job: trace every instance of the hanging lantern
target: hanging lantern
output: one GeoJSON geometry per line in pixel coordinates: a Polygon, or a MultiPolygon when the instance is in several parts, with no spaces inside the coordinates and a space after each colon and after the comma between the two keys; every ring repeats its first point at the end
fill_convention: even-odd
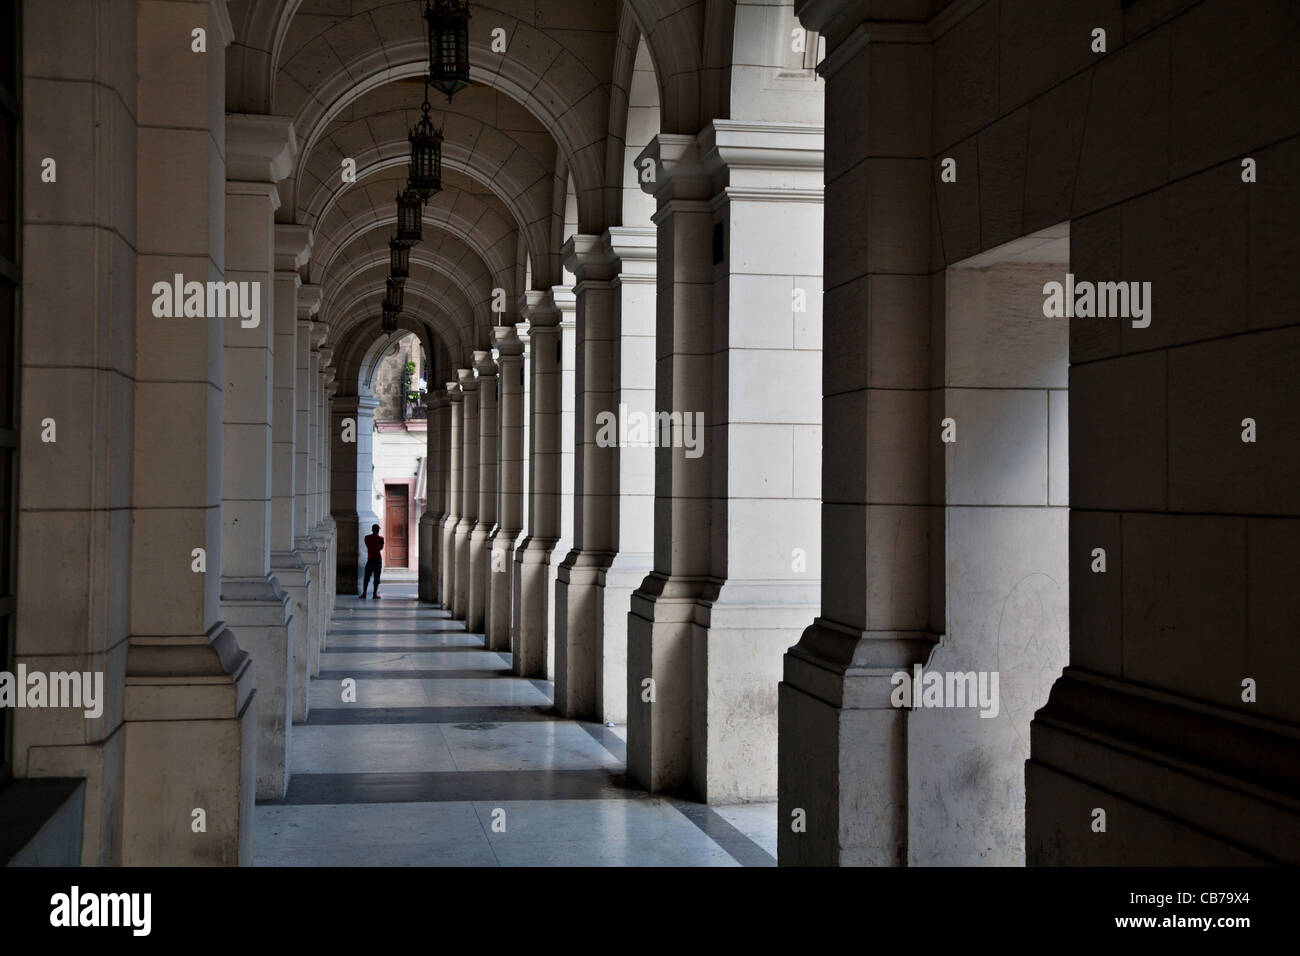
{"type": "Polygon", "coordinates": [[[419,242],[422,236],[422,221],[423,201],[418,193],[409,186],[397,196],[397,231],[396,240],[409,246],[419,242]]]}
{"type": "Polygon", "coordinates": [[[391,237],[389,241],[390,253],[390,274],[393,278],[404,279],[409,276],[410,245],[401,242],[391,237]]]}
{"type": "Polygon", "coordinates": [[[386,296],[384,302],[384,308],[398,313],[402,312],[404,297],[404,280],[390,277],[386,281],[386,296]]]}
{"type": "Polygon", "coordinates": [[[443,140],[442,129],[434,127],[430,118],[430,105],[427,99],[422,104],[422,117],[418,125],[410,130],[409,188],[418,193],[425,202],[435,193],[441,190],[441,145],[443,140]]]}
{"type": "Polygon", "coordinates": [[[386,335],[391,335],[397,331],[397,318],[398,312],[390,309],[386,306],[382,309],[381,331],[386,335]]]}
{"type": "Polygon", "coordinates": [[[469,7],[468,0],[426,0],[425,18],[428,24],[429,84],[447,96],[450,103],[454,94],[469,85],[468,31],[469,7]]]}

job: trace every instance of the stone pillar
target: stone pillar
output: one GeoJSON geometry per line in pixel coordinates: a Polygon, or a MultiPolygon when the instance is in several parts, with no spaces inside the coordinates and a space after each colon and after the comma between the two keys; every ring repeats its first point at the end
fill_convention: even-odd
{"type": "Polygon", "coordinates": [[[467,629],[474,633],[485,632],[488,578],[491,573],[491,557],[488,541],[496,524],[498,463],[498,388],[497,367],[489,351],[474,352],[475,370],[479,383],[478,395],[479,439],[478,499],[476,521],[470,535],[469,550],[469,585],[467,609],[467,629]]]}
{"type": "Polygon", "coordinates": [[[561,387],[561,315],[548,292],[527,292],[523,313],[529,322],[529,452],[527,465],[529,474],[527,535],[516,551],[516,573],[518,580],[518,626],[512,626],[512,672],[518,676],[538,678],[546,676],[548,652],[548,624],[550,615],[549,566],[553,549],[559,538],[560,509],[561,387]]]}
{"type": "Polygon", "coordinates": [[[440,551],[440,525],[446,514],[446,492],[445,488],[448,452],[444,421],[447,415],[448,401],[446,392],[430,388],[426,393],[427,422],[426,445],[426,506],[419,523],[420,552],[418,585],[419,601],[437,605],[441,570],[440,551]]]}
{"type": "MultiPolygon", "coordinates": [[[[192,149],[208,130],[185,129],[178,110],[145,136],[170,147],[185,140],[195,161],[159,196],[149,192],[137,212],[136,176],[162,169],[165,157],[137,149],[135,51],[135,4],[90,4],[70,18],[61,6],[27,2],[22,7],[23,72],[21,255],[8,249],[3,258],[22,261],[21,316],[10,311],[11,289],[5,284],[5,336],[21,321],[21,404],[3,424],[18,442],[15,471],[6,473],[5,499],[17,484],[19,512],[5,515],[21,573],[5,582],[16,587],[17,617],[8,617],[13,655],[0,669],[87,671],[104,675],[103,712],[94,718],[69,710],[6,707],[14,778],[79,777],[85,780],[84,810],[71,825],[81,827],[81,863],[87,867],[120,865],[124,824],[141,839],[182,839],[183,820],[152,812],[145,799],[123,807],[123,799],[156,785],[174,798],[183,788],[143,778],[132,793],[124,791],[124,673],[132,645],[154,639],[193,644],[195,677],[175,692],[175,706],[207,675],[228,689],[233,681],[203,637],[217,623],[215,602],[206,608],[205,574],[191,572],[192,547],[220,548],[216,534],[207,542],[205,483],[220,454],[220,436],[205,433],[209,401],[221,399],[205,372],[212,347],[204,319],[152,317],[150,286],[182,272],[195,279],[220,278],[221,249],[208,249],[207,232],[160,221],[157,207],[183,194],[189,211],[206,221],[209,180],[222,181],[220,157],[192,149]],[[152,606],[158,632],[135,639],[129,603],[133,550],[187,605],[169,608],[164,590],[140,588],[137,596],[152,606]],[[174,469],[154,436],[132,432],[135,415],[152,428],[165,410],[135,405],[151,397],[164,398],[181,417],[168,429],[195,458],[174,469]],[[137,462],[160,471],[140,476],[147,498],[132,497],[132,471],[137,462]],[[58,157],[58,183],[40,183],[43,158],[58,157]],[[174,360],[182,361],[182,376],[164,374],[174,360]],[[193,484],[168,489],[169,476],[193,484]]],[[[229,702],[213,696],[202,704],[207,726],[186,725],[177,711],[151,731],[180,740],[226,735],[234,748],[211,754],[200,785],[230,783],[219,836],[170,848],[173,862],[219,862],[217,854],[238,839],[239,721],[229,702]]],[[[185,76],[206,96],[211,78],[192,60],[185,76]]],[[[6,143],[6,189],[13,189],[14,143],[6,143]]]]}
{"type": "Polygon", "coordinates": [[[552,299],[560,313],[559,371],[560,399],[558,428],[559,446],[558,536],[548,566],[546,591],[549,603],[546,619],[547,629],[546,678],[554,679],[558,631],[556,598],[558,591],[559,564],[572,548],[574,531],[575,435],[576,391],[576,299],[572,287],[557,286],[552,289],[552,299]]]}
{"type": "Polygon", "coordinates": [[[297,150],[291,122],[283,117],[229,115],[226,124],[227,162],[226,207],[227,281],[246,283],[257,289],[260,313],[256,323],[237,314],[226,317],[222,527],[223,540],[222,589],[223,614],[252,658],[258,695],[258,727],[257,796],[266,799],[281,799],[287,786],[290,724],[293,704],[289,596],[271,570],[272,463],[275,317],[274,312],[275,212],[280,202],[275,184],[288,173],[297,150]]]}
{"type": "Polygon", "coordinates": [[[271,568],[290,600],[289,638],[291,661],[291,721],[301,723],[307,719],[310,658],[315,591],[311,586],[311,575],[301,547],[305,530],[305,498],[300,509],[298,496],[299,486],[305,495],[305,475],[300,474],[298,450],[306,438],[304,425],[300,420],[299,382],[304,373],[310,346],[309,334],[299,338],[300,321],[297,301],[301,280],[298,272],[310,253],[311,233],[305,226],[281,224],[275,226],[275,325],[273,366],[271,568]]]}
{"type": "Polygon", "coordinates": [[[312,597],[305,657],[301,664],[308,679],[313,673],[314,650],[322,644],[328,620],[326,596],[328,580],[325,563],[326,542],[319,532],[320,475],[318,465],[320,423],[317,414],[320,386],[318,349],[328,331],[326,324],[311,321],[311,316],[320,309],[321,286],[308,285],[298,288],[297,302],[299,359],[297,371],[298,387],[296,392],[297,420],[295,451],[296,460],[295,547],[307,570],[312,597]]]}
{"type": "Polygon", "coordinates": [[[632,593],[652,568],[654,468],[653,449],[645,440],[628,441],[630,419],[654,420],[655,229],[614,228],[601,237],[574,235],[564,249],[568,267],[577,277],[576,371],[575,546],[560,568],[557,600],[556,707],[568,716],[623,724],[627,713],[627,617],[632,593]]]}
{"type": "Polygon", "coordinates": [[[479,461],[478,451],[479,437],[479,384],[473,368],[458,369],[458,379],[463,399],[462,421],[461,494],[460,518],[455,530],[455,584],[452,613],[453,618],[466,620],[468,630],[470,570],[470,536],[477,517],[479,492],[478,483],[479,461]]]}
{"type": "MultiPolygon", "coordinates": [[[[233,33],[224,3],[201,4],[144,0],[136,5],[136,181],[149,184],[138,196],[135,325],[133,453],[131,497],[130,564],[123,577],[130,594],[120,608],[131,620],[126,654],[120,863],[127,865],[229,865],[249,861],[252,845],[256,731],[252,662],[220,615],[223,562],[222,510],[223,412],[223,347],[228,323],[218,318],[155,318],[150,307],[154,282],[222,280],[226,265],[223,133],[224,48],[233,33]],[[188,39],[195,26],[207,29],[209,54],[195,56],[188,39]],[[191,826],[194,808],[205,809],[206,833],[196,834],[191,826]]],[[[269,222],[262,243],[269,256],[269,222]]]]}
{"type": "Polygon", "coordinates": [[[328,637],[327,627],[333,610],[338,584],[338,529],[332,514],[333,460],[333,443],[330,432],[332,422],[330,410],[339,386],[335,379],[338,370],[332,365],[333,347],[323,347],[319,349],[320,363],[317,418],[320,423],[318,438],[318,473],[320,477],[320,490],[317,496],[320,534],[324,543],[323,576],[326,582],[325,626],[321,628],[319,642],[313,656],[313,675],[318,674],[318,651],[326,646],[328,637]]]}
{"type": "Polygon", "coordinates": [[[633,777],[654,791],[688,786],[709,803],[772,799],[777,790],[777,692],[782,655],[817,609],[818,571],[806,557],[819,551],[820,352],[822,127],[716,120],[696,137],[662,135],[641,154],[657,159],[661,172],[648,188],[657,198],[659,261],[673,263],[672,273],[658,275],[657,406],[672,428],[657,427],[656,566],[631,601],[628,670],[629,707],[628,766],[633,777]]]}
{"type": "MultiPolygon", "coordinates": [[[[529,322],[515,323],[516,334],[523,347],[522,385],[522,450],[523,454],[520,535],[516,540],[513,560],[509,567],[510,583],[510,649],[514,652],[519,646],[522,583],[519,556],[523,547],[525,531],[531,524],[530,498],[532,461],[531,456],[531,384],[532,380],[531,337],[528,330],[529,322]]],[[[527,294],[521,298],[521,311],[527,304],[527,294]]]]}
{"type": "Polygon", "coordinates": [[[488,542],[489,567],[485,641],[490,650],[509,651],[511,646],[511,570],[514,566],[514,553],[522,528],[523,474],[524,470],[523,449],[524,347],[513,325],[494,328],[492,343],[498,354],[500,392],[499,413],[499,471],[497,513],[497,524],[488,542]]]}
{"type": "Polygon", "coordinates": [[[608,443],[608,427],[598,435],[599,425],[618,410],[613,402],[614,342],[613,332],[614,294],[612,280],[614,265],[605,253],[600,237],[575,233],[562,249],[567,269],[575,275],[575,431],[574,466],[573,491],[575,505],[573,547],[558,566],[555,594],[555,707],[562,715],[591,721],[597,717],[597,661],[602,623],[597,610],[597,579],[613,559],[615,529],[612,525],[611,496],[618,427],[614,426],[615,445],[608,443]]]}
{"type": "Polygon", "coordinates": [[[445,387],[449,402],[448,426],[448,476],[446,484],[446,514],[441,525],[442,543],[441,547],[440,602],[442,607],[450,611],[454,606],[456,567],[455,533],[460,521],[462,500],[463,421],[464,395],[458,382],[448,382],[445,387]]]}
{"type": "Polygon", "coordinates": [[[784,865],[903,865],[907,850],[907,711],[891,707],[892,674],[926,661],[938,637],[930,630],[929,475],[925,465],[938,425],[927,413],[930,326],[930,111],[913,107],[915,90],[930,89],[931,48],[906,27],[882,25],[840,51],[833,39],[821,72],[827,81],[826,116],[855,130],[828,137],[825,178],[827,207],[825,339],[834,344],[825,364],[823,409],[826,447],[853,451],[828,456],[823,474],[822,561],[826,569],[820,614],[786,655],[780,694],[779,860],[784,865]],[[795,833],[788,822],[796,810],[803,811],[807,830],[795,833]]]}
{"type": "Polygon", "coordinates": [[[334,542],[338,592],[351,596],[360,595],[364,565],[364,538],[379,521],[373,510],[373,450],[374,414],[379,402],[371,394],[358,396],[336,396],[331,403],[330,470],[331,512],[337,525],[337,536],[334,542]]]}

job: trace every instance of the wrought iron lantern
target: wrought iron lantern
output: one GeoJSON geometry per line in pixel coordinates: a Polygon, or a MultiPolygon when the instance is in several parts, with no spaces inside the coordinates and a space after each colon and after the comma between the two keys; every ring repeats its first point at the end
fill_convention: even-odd
{"type": "Polygon", "coordinates": [[[389,309],[386,304],[382,311],[382,318],[381,331],[386,335],[391,335],[397,331],[397,318],[399,312],[389,309]]]}
{"type": "Polygon", "coordinates": [[[397,196],[397,230],[396,241],[410,246],[420,241],[422,236],[423,201],[419,194],[409,186],[397,196]]]}
{"type": "Polygon", "coordinates": [[[409,276],[410,245],[391,237],[389,241],[390,253],[390,274],[392,278],[404,279],[409,276]]]}
{"type": "Polygon", "coordinates": [[[386,294],[384,302],[384,307],[398,313],[402,312],[404,297],[404,280],[395,278],[390,276],[386,281],[386,294]]]}
{"type": "Polygon", "coordinates": [[[469,85],[468,22],[470,17],[468,0],[427,0],[424,15],[428,26],[429,84],[447,96],[449,103],[454,94],[469,85]]]}
{"type": "Polygon", "coordinates": [[[441,147],[443,140],[442,130],[433,126],[430,116],[430,105],[426,97],[422,105],[422,117],[417,126],[410,130],[409,188],[418,193],[425,202],[434,194],[441,190],[441,147]]]}

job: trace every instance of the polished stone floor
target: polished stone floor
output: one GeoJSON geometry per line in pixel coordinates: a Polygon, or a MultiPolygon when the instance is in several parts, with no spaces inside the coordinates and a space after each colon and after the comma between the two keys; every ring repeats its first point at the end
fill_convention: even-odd
{"type": "Polygon", "coordinates": [[[625,730],[560,718],[552,711],[552,683],[509,677],[509,655],[485,650],[482,636],[465,632],[465,624],[415,600],[414,582],[386,579],[379,602],[339,595],[318,678],[311,680],[309,721],[292,729],[291,782],[284,800],[258,804],[255,819],[255,864],[269,866],[775,866],[776,804],[716,807],[646,794],[625,778],[625,730]],[[343,701],[343,680],[355,680],[355,702],[343,701]]]}

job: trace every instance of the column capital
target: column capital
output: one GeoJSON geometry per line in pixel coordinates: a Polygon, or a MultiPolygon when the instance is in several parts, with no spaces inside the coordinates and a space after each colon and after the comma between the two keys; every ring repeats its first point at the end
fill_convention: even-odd
{"type": "Polygon", "coordinates": [[[521,297],[519,310],[522,317],[528,321],[530,329],[537,328],[553,327],[559,324],[561,315],[552,297],[552,290],[529,290],[521,297]]]}
{"type": "Polygon", "coordinates": [[[322,373],[333,369],[332,360],[334,351],[332,347],[323,347],[318,349],[318,353],[320,358],[320,369],[322,373]]]}
{"type": "Polygon", "coordinates": [[[226,160],[226,175],[228,180],[277,183],[286,178],[291,171],[298,152],[298,145],[291,117],[260,114],[227,113],[225,118],[226,160]]]}
{"type": "Polygon", "coordinates": [[[517,336],[523,347],[526,355],[531,336],[529,323],[525,322],[520,322],[514,326],[517,336]]]}
{"type": "Polygon", "coordinates": [[[524,349],[524,344],[515,326],[498,326],[493,329],[491,338],[493,346],[497,349],[502,359],[522,356],[524,349]]]}
{"type": "Polygon", "coordinates": [[[608,281],[612,279],[617,268],[617,264],[604,240],[606,236],[575,233],[564,244],[561,250],[561,259],[567,269],[574,274],[577,285],[589,281],[608,281]]]}
{"type": "MultiPolygon", "coordinates": [[[[299,317],[308,317],[316,315],[320,310],[323,298],[323,290],[320,285],[309,283],[300,286],[298,293],[298,303],[299,317]]],[[[327,330],[327,325],[320,323],[327,330]]]]}
{"type": "Polygon", "coordinates": [[[311,348],[323,352],[328,352],[332,357],[332,347],[325,349],[324,344],[328,337],[330,330],[329,324],[318,320],[311,320],[311,348]]]}
{"type": "Polygon", "coordinates": [[[712,177],[715,189],[733,198],[823,201],[824,127],[818,124],[774,123],[715,119],[696,136],[702,166],[712,177]],[[772,185],[774,178],[784,184],[778,188],[772,185]]]}
{"type": "Polygon", "coordinates": [[[463,401],[464,395],[461,390],[459,382],[447,382],[445,385],[446,392],[449,403],[458,404],[463,401]]]}
{"type": "Polygon", "coordinates": [[[435,389],[425,393],[425,405],[431,411],[435,411],[447,406],[450,401],[448,393],[445,389],[441,390],[435,389]]]}
{"type": "Polygon", "coordinates": [[[635,159],[635,167],[641,169],[647,159],[653,163],[654,175],[650,182],[640,181],[642,191],[655,197],[660,207],[675,200],[707,200],[714,194],[711,177],[700,161],[700,155],[696,136],[662,133],[655,135],[635,159]]]}
{"type": "Polygon", "coordinates": [[[275,269],[279,271],[296,273],[309,259],[314,240],[313,232],[307,225],[295,224],[275,224],[275,269]]]}
{"type": "Polygon", "coordinates": [[[476,350],[473,354],[474,369],[478,378],[495,378],[497,374],[497,366],[490,351],[484,350],[476,350]]]}
{"type": "Polygon", "coordinates": [[[457,370],[458,382],[462,393],[477,391],[479,383],[475,375],[475,369],[471,368],[462,368],[457,370]]]}

